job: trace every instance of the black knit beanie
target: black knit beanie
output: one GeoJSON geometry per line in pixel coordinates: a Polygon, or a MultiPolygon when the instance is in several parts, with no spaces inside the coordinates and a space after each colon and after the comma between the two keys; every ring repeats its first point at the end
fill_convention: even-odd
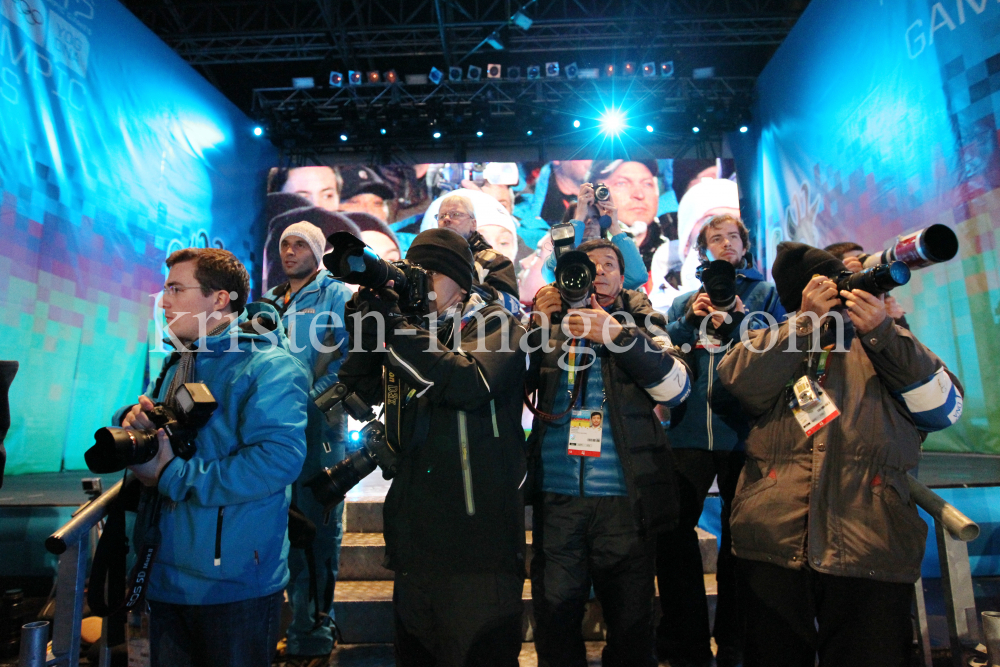
{"type": "Polygon", "coordinates": [[[452,230],[443,228],[425,230],[415,237],[406,253],[406,259],[427,270],[441,273],[451,278],[466,292],[471,291],[474,266],[473,254],[467,240],[452,230]]]}
{"type": "Polygon", "coordinates": [[[781,302],[788,313],[798,311],[801,305],[802,291],[815,274],[834,278],[847,269],[842,262],[827,251],[797,242],[782,242],[777,247],[776,255],[771,269],[774,282],[781,302]]]}

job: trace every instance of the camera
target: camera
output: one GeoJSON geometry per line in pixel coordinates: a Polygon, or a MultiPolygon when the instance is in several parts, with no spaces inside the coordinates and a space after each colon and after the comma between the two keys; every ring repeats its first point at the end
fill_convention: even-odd
{"type": "Polygon", "coordinates": [[[596,201],[604,202],[610,200],[611,194],[609,188],[602,182],[594,184],[594,192],[596,201]]]}
{"type": "MultiPolygon", "coordinates": [[[[588,206],[588,217],[597,220],[602,231],[607,230],[611,224],[611,220],[610,216],[601,214],[595,203],[588,206]]],[[[602,182],[592,183],[595,198],[595,202],[608,202],[611,198],[611,194],[609,189],[605,183],[602,182]]]]}
{"type": "Polygon", "coordinates": [[[867,292],[876,297],[909,282],[911,274],[910,269],[903,261],[894,261],[889,263],[872,266],[857,273],[842,271],[834,280],[837,285],[838,294],[844,290],[849,291],[857,289],[867,292]]]}
{"type": "Polygon", "coordinates": [[[560,323],[568,309],[586,307],[593,292],[593,282],[596,275],[596,267],[587,254],[577,250],[572,250],[564,253],[558,258],[555,273],[555,285],[561,296],[563,304],[561,311],[554,313],[551,320],[553,324],[560,323]]]}
{"type": "Polygon", "coordinates": [[[729,312],[736,306],[736,269],[731,263],[725,260],[715,260],[703,264],[698,268],[697,275],[702,282],[705,291],[708,295],[714,308],[719,311],[729,312]]]}
{"type": "Polygon", "coordinates": [[[85,452],[85,460],[89,469],[95,473],[113,473],[132,465],[142,464],[154,458],[159,448],[157,433],[158,429],[163,429],[167,435],[174,453],[177,457],[187,460],[193,456],[196,450],[195,439],[199,430],[205,426],[218,406],[209,388],[203,383],[185,383],[175,393],[175,409],[159,403],[146,415],[155,425],[154,429],[138,430],[111,427],[99,429],[95,434],[95,444],[85,452]]]}
{"type": "Polygon", "coordinates": [[[405,260],[389,262],[382,259],[360,239],[348,232],[336,232],[327,239],[334,249],[323,257],[323,263],[334,277],[344,282],[374,289],[380,288],[390,281],[394,283],[392,288],[399,296],[399,307],[403,314],[425,315],[429,312],[429,294],[432,281],[425,270],[405,260]]]}
{"type": "Polygon", "coordinates": [[[370,406],[343,384],[338,382],[316,399],[315,404],[322,413],[326,414],[342,403],[349,414],[356,419],[369,422],[360,430],[361,447],[332,467],[324,469],[305,483],[316,499],[328,511],[344,500],[347,492],[378,467],[382,469],[384,479],[390,479],[396,474],[398,455],[386,438],[384,426],[376,418],[370,406]]]}

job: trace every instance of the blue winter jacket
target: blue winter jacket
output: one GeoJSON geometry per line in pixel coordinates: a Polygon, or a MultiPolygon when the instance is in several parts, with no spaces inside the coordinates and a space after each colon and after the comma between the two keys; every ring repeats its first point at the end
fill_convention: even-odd
{"type": "MultiPolygon", "coordinates": [[[[298,477],[305,455],[306,404],[309,389],[307,372],[291,354],[280,326],[271,332],[258,324],[255,333],[248,333],[239,326],[256,316],[277,320],[277,313],[267,304],[255,303],[248,306],[224,333],[201,340],[204,351],[197,353],[192,381],[206,383],[219,406],[195,441],[197,451],[190,460],[175,458],[162,471],[157,490],[161,496],[159,526],[162,537],[149,578],[148,599],[167,603],[197,605],[229,603],[268,595],[284,589],[289,579],[287,521],[291,483],[298,477]]],[[[136,523],[135,544],[142,544],[151,518],[152,489],[145,490],[136,523]]],[[[154,402],[162,400],[178,367],[175,363],[165,372],[154,402]]],[[[114,418],[117,425],[128,408],[121,409],[114,418]]]]}
{"type": "MultiPolygon", "coordinates": [[[[670,442],[674,448],[687,448],[730,451],[743,449],[750,428],[748,420],[736,398],[719,382],[717,368],[725,353],[725,349],[715,350],[713,345],[705,346],[705,341],[699,342],[699,329],[685,319],[689,302],[698,295],[699,290],[676,297],[667,314],[667,331],[674,345],[690,345],[692,350],[687,359],[697,368],[691,394],[686,403],[671,412],[670,442]]],[[[737,269],[736,289],[750,319],[748,329],[768,328],[769,324],[760,312],[768,312],[778,322],[785,320],[785,311],[780,302],[774,285],[764,281],[764,277],[753,267],[737,269]]],[[[738,345],[739,335],[738,328],[733,335],[738,345]]]]}

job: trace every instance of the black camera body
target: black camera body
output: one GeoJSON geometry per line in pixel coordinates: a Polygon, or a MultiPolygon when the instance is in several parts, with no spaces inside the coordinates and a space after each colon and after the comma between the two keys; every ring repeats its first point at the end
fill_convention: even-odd
{"type": "Polygon", "coordinates": [[[552,315],[551,322],[556,325],[561,322],[563,317],[570,308],[583,308],[589,305],[591,295],[594,291],[593,282],[596,275],[596,267],[587,254],[577,250],[564,252],[558,259],[555,271],[555,285],[562,299],[562,309],[552,315]]]}
{"type": "Polygon", "coordinates": [[[602,182],[593,184],[595,197],[596,201],[603,202],[610,200],[611,196],[610,190],[606,184],[602,182]]]}
{"type": "Polygon", "coordinates": [[[218,405],[205,383],[185,383],[177,391],[175,396],[176,410],[159,402],[146,416],[156,425],[154,429],[138,430],[111,427],[99,429],[95,434],[95,444],[84,453],[88,468],[95,473],[113,473],[132,465],[142,464],[154,458],[159,450],[157,431],[162,428],[168,436],[172,450],[177,457],[187,460],[193,457],[196,450],[195,440],[199,430],[207,424],[218,405]]]}
{"type": "Polygon", "coordinates": [[[425,315],[429,312],[428,294],[431,290],[431,281],[426,271],[420,267],[405,260],[390,262],[382,259],[360,239],[348,232],[336,232],[327,239],[334,249],[323,258],[323,263],[334,277],[344,282],[378,290],[392,280],[394,289],[399,295],[399,307],[403,314],[425,315]]]}
{"type": "Polygon", "coordinates": [[[911,274],[910,268],[903,261],[892,261],[892,262],[875,265],[856,273],[848,271],[843,271],[833,280],[837,283],[838,296],[840,291],[858,289],[876,296],[884,294],[896,287],[902,286],[909,282],[911,274]]]}

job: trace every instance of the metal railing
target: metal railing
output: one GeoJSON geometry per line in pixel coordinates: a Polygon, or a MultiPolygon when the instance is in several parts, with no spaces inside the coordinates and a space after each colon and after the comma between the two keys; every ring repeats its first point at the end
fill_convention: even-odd
{"type": "MultiPolygon", "coordinates": [[[[70,520],[44,541],[46,549],[59,557],[57,575],[54,618],[52,626],[51,650],[47,651],[44,638],[48,631],[48,624],[28,623],[22,629],[22,648],[20,660],[21,667],[78,667],[80,662],[81,630],[87,565],[94,529],[107,515],[111,504],[121,489],[123,482],[119,481],[109,489],[76,510],[70,520]]],[[[102,627],[103,644],[100,651],[99,667],[110,666],[110,654],[107,644],[107,618],[102,627]]]]}

